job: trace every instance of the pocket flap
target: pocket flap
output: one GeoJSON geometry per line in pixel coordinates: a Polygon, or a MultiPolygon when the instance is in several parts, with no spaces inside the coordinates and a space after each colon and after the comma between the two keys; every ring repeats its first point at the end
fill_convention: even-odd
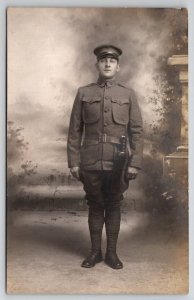
{"type": "Polygon", "coordinates": [[[101,100],[101,98],[99,97],[85,96],[82,98],[83,103],[84,102],[91,103],[96,102],[100,102],[101,100]]]}
{"type": "Polygon", "coordinates": [[[129,103],[129,99],[127,98],[123,98],[119,99],[111,99],[111,101],[120,105],[127,104],[129,103]]]}

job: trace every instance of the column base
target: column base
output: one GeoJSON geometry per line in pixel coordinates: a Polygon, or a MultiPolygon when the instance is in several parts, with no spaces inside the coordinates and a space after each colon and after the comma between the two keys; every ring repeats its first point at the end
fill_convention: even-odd
{"type": "Polygon", "coordinates": [[[188,177],[188,146],[186,145],[180,145],[182,146],[178,146],[176,151],[173,153],[168,155],[163,158],[163,175],[169,177],[167,176],[172,177],[176,180],[180,181],[182,179],[185,181],[188,177]]]}
{"type": "Polygon", "coordinates": [[[177,152],[188,152],[188,145],[182,145],[180,146],[177,147],[177,152]]]}

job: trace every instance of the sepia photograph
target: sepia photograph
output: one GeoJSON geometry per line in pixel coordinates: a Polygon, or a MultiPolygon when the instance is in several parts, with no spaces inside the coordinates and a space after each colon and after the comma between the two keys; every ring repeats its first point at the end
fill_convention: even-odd
{"type": "Polygon", "coordinates": [[[188,236],[188,36],[188,13],[186,8],[72,8],[8,7],[7,12],[7,195],[6,204],[7,220],[6,224],[7,242],[6,288],[8,294],[74,294],[183,295],[188,294],[188,277],[189,273],[188,252],[189,243],[188,236]]]}

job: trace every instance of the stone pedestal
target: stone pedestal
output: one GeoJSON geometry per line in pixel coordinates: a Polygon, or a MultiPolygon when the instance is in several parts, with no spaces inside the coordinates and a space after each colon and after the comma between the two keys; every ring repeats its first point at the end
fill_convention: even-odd
{"type": "Polygon", "coordinates": [[[181,84],[182,90],[182,95],[181,99],[182,103],[181,110],[181,129],[180,144],[175,152],[164,157],[163,166],[164,176],[169,176],[175,180],[175,181],[184,184],[187,188],[188,168],[188,55],[174,55],[168,59],[168,64],[175,67],[179,74],[179,79],[181,84]]]}

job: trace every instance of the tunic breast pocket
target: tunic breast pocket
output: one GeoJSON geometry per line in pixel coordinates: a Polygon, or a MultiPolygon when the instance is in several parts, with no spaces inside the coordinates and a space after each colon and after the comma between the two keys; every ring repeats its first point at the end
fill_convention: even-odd
{"type": "Polygon", "coordinates": [[[99,97],[94,97],[84,96],[82,100],[83,102],[83,112],[82,110],[83,119],[84,123],[88,124],[89,123],[94,123],[98,121],[100,117],[100,106],[101,98],[99,97]]]}
{"type": "Polygon", "coordinates": [[[123,125],[124,125],[128,124],[129,120],[129,114],[130,104],[129,99],[125,98],[127,99],[111,99],[112,105],[113,120],[117,123],[123,125]]]}

